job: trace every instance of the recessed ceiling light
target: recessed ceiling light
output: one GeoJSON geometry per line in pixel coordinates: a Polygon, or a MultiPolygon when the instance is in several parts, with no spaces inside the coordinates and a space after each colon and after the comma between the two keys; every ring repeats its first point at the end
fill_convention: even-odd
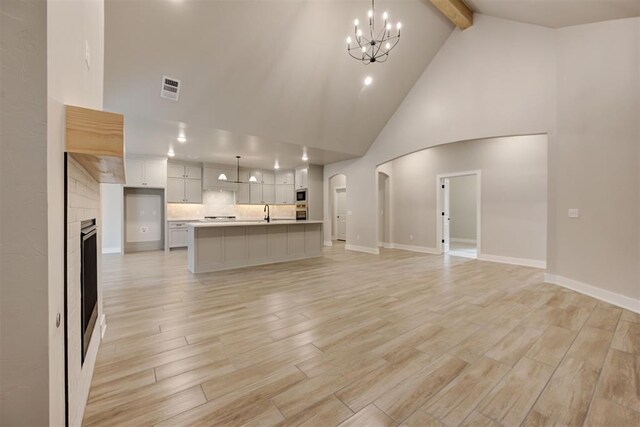
{"type": "Polygon", "coordinates": [[[166,154],[170,157],[174,157],[175,155],[175,153],[173,149],[169,149],[168,153],[166,154]]]}
{"type": "Polygon", "coordinates": [[[181,135],[177,137],[177,141],[181,143],[185,143],[186,141],[186,137],[183,135],[181,135]]]}
{"type": "Polygon", "coordinates": [[[306,161],[304,162],[308,161],[308,156],[305,154],[303,154],[302,159],[302,161],[306,161]]]}
{"type": "Polygon", "coordinates": [[[371,85],[371,84],[373,80],[371,76],[366,76],[364,80],[364,84],[367,86],[371,85]]]}

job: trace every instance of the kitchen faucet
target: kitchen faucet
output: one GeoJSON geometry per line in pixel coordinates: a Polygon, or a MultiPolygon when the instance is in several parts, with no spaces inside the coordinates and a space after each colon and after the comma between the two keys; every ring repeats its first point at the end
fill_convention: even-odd
{"type": "Polygon", "coordinates": [[[263,211],[264,212],[266,212],[266,215],[264,219],[269,223],[270,221],[270,208],[268,204],[265,204],[263,211]]]}

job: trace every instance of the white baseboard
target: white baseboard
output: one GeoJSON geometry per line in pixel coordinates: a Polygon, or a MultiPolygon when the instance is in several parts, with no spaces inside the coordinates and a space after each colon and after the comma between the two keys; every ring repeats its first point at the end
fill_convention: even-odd
{"type": "Polygon", "coordinates": [[[546,268],[546,261],[544,261],[529,259],[510,257],[495,255],[486,254],[478,254],[478,259],[484,261],[496,262],[500,263],[516,265],[538,268],[542,269],[546,268]]]}
{"type": "Polygon", "coordinates": [[[344,249],[355,251],[367,253],[372,254],[379,254],[379,250],[376,246],[376,248],[346,244],[344,249]]]}
{"type": "Polygon", "coordinates": [[[101,338],[104,338],[107,326],[106,321],[106,315],[104,314],[101,315],[100,324],[100,328],[101,338]]]}
{"type": "Polygon", "coordinates": [[[332,241],[331,240],[327,241],[325,239],[324,244],[324,246],[329,247],[333,246],[332,245],[332,241]]]}
{"type": "Polygon", "coordinates": [[[455,243],[460,243],[477,244],[477,240],[475,239],[454,238],[450,238],[450,242],[455,243]]]}
{"type": "Polygon", "coordinates": [[[389,249],[393,248],[393,244],[391,243],[385,243],[387,242],[383,243],[383,247],[387,249],[389,249]]]}
{"type": "Polygon", "coordinates": [[[394,243],[388,243],[390,244],[385,244],[384,248],[391,248],[410,251],[438,255],[442,253],[435,248],[421,246],[409,245],[394,243]]]}
{"type": "Polygon", "coordinates": [[[640,300],[632,298],[613,292],[597,287],[593,286],[571,279],[562,276],[546,273],[544,277],[545,282],[564,287],[600,300],[626,309],[640,314],[640,300]]]}
{"type": "Polygon", "coordinates": [[[106,254],[121,253],[121,248],[119,247],[113,247],[111,248],[102,248],[102,254],[106,254]]]}

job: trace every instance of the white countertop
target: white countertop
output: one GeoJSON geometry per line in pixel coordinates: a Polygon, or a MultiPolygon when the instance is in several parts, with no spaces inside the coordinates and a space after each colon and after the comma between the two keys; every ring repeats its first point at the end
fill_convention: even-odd
{"type": "Polygon", "coordinates": [[[273,220],[268,223],[264,220],[246,221],[238,220],[240,221],[222,222],[190,222],[185,225],[196,228],[207,227],[223,227],[246,226],[256,226],[289,225],[316,224],[322,224],[324,221],[316,220],[301,221],[291,220],[273,220]]]}

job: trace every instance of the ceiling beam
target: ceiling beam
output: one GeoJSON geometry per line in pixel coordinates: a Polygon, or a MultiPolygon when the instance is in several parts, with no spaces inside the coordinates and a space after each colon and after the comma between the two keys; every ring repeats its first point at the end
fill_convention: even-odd
{"type": "Polygon", "coordinates": [[[436,6],[452,23],[462,30],[470,27],[473,23],[473,11],[465,4],[463,0],[430,0],[432,4],[436,6]]]}

